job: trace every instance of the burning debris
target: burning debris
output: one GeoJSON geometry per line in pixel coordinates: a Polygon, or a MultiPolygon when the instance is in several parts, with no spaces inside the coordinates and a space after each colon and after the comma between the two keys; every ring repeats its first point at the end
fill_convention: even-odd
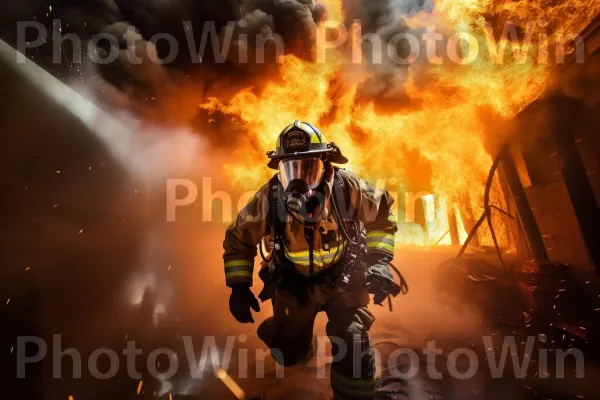
{"type": "MultiPolygon", "coordinates": [[[[69,2],[54,6],[49,19],[60,19],[63,36],[72,32],[85,39],[99,33],[118,38],[119,52],[115,62],[97,67],[85,61],[74,70],[66,50],[57,74],[66,80],[81,79],[108,108],[133,112],[148,121],[169,127],[184,126],[201,132],[217,148],[225,145],[235,159],[224,166],[232,183],[243,182],[247,190],[266,178],[269,170],[259,165],[249,170],[247,162],[262,157],[277,129],[296,119],[309,120],[321,126],[334,141],[347,150],[352,169],[398,193],[400,215],[405,233],[400,242],[408,244],[451,244],[465,241],[471,215],[481,211],[484,176],[505,135],[507,121],[544,91],[550,81],[553,63],[545,61],[544,55],[561,46],[569,34],[579,32],[600,9],[599,1],[588,4],[585,13],[577,12],[566,1],[542,7],[536,2],[502,2],[476,4],[459,2],[375,1],[252,0],[217,2],[104,1],[98,0],[81,5],[69,2]],[[314,62],[320,37],[328,49],[325,63],[314,62]],[[191,41],[193,54],[205,35],[206,44],[196,63],[187,48],[191,41]],[[420,222],[412,218],[413,195],[424,212],[420,222]],[[171,60],[172,42],[158,39],[167,34],[174,39],[180,49],[171,60]],[[256,44],[259,37],[265,51],[263,63],[257,62],[256,44]],[[350,25],[358,19],[360,27],[358,39],[350,25]],[[535,51],[529,52],[526,40],[535,40],[535,51]],[[545,21],[539,26],[529,23],[535,20],[545,21]],[[204,29],[214,27],[214,37],[204,29]],[[345,35],[352,38],[336,44],[345,35]],[[360,52],[356,63],[356,41],[360,52]],[[170,63],[156,63],[169,57],[170,63]]],[[[33,58],[48,66],[50,44],[33,58]]],[[[97,52],[108,53],[112,49],[98,42],[97,52]]]]}

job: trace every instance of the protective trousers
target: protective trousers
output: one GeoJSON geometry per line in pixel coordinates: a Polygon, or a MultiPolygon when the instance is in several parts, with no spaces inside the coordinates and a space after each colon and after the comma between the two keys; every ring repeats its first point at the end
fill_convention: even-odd
{"type": "Polygon", "coordinates": [[[332,345],[331,385],[335,400],[373,400],[375,393],[375,381],[374,354],[368,332],[374,321],[374,317],[367,308],[369,297],[367,292],[344,291],[339,289],[330,289],[324,285],[317,285],[313,294],[309,293],[309,303],[307,307],[300,307],[296,298],[289,292],[281,290],[276,291],[273,300],[274,315],[263,322],[258,329],[258,335],[267,345],[276,361],[283,366],[289,366],[310,361],[316,350],[316,344],[313,338],[314,321],[318,312],[325,311],[328,318],[326,330],[332,345]]]}

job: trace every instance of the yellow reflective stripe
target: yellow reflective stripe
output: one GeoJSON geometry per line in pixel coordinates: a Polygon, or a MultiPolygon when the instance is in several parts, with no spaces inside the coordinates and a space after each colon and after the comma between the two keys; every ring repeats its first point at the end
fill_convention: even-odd
{"type": "Polygon", "coordinates": [[[367,233],[367,250],[385,250],[390,252],[394,252],[394,235],[387,232],[381,231],[375,231],[367,233]]]}
{"type": "Polygon", "coordinates": [[[391,234],[387,232],[381,231],[374,231],[372,232],[368,232],[366,236],[368,238],[366,239],[373,238],[391,238],[393,241],[394,237],[394,234],[391,234]]]}
{"type": "MultiPolygon", "coordinates": [[[[314,260],[318,259],[327,261],[339,258],[343,252],[341,248],[330,254],[326,253],[320,253],[314,252],[313,255],[314,260]]],[[[287,255],[289,259],[293,261],[304,262],[309,262],[309,255],[305,255],[299,256],[288,253],[287,255]]]]}
{"type": "MultiPolygon", "coordinates": [[[[330,250],[325,250],[319,251],[317,250],[313,251],[313,254],[326,255],[330,255],[328,254],[334,255],[337,251],[338,253],[342,251],[344,247],[344,243],[343,243],[339,245],[339,246],[331,248],[330,250]]],[[[308,257],[309,255],[309,250],[304,250],[306,251],[290,252],[285,253],[290,257],[300,258],[303,257],[308,257]]]]}
{"type": "Polygon", "coordinates": [[[392,252],[394,252],[394,246],[387,243],[379,242],[374,242],[372,243],[367,243],[367,249],[383,249],[392,252]]]}
{"type": "Polygon", "coordinates": [[[226,267],[225,269],[225,273],[227,274],[239,271],[247,272],[252,273],[253,269],[248,266],[241,266],[237,267],[226,267]]]}
{"type": "MultiPolygon", "coordinates": [[[[337,261],[343,256],[344,243],[339,246],[333,248],[329,251],[313,251],[313,264],[322,267],[325,263],[330,264],[337,261]]],[[[309,251],[302,251],[300,252],[287,252],[286,255],[290,260],[296,264],[303,266],[310,266],[309,251]]]]}
{"type": "Polygon", "coordinates": [[[248,271],[233,271],[231,272],[226,272],[225,274],[227,279],[231,278],[244,277],[252,277],[252,272],[248,271]]]}
{"type": "Polygon", "coordinates": [[[254,264],[254,262],[249,260],[230,260],[224,262],[226,268],[229,267],[248,266],[252,268],[254,264]]]}
{"type": "Polygon", "coordinates": [[[225,266],[225,275],[226,279],[241,278],[252,278],[253,272],[253,267],[254,263],[250,260],[228,260],[224,262],[225,266]]]}

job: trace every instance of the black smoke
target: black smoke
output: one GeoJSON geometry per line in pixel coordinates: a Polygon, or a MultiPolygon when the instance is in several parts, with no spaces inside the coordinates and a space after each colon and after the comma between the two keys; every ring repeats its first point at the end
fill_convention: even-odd
{"type": "Polygon", "coordinates": [[[375,36],[382,45],[374,44],[372,40],[365,40],[362,45],[363,55],[370,76],[362,84],[359,89],[359,102],[372,102],[380,112],[395,111],[399,109],[419,107],[418,101],[409,97],[405,88],[410,72],[414,83],[418,86],[431,84],[432,80],[423,64],[427,61],[423,57],[425,50],[421,43],[417,47],[405,40],[394,41],[394,37],[404,34],[420,39],[424,31],[407,25],[406,19],[420,13],[431,13],[434,8],[434,2],[430,0],[374,0],[370,1],[354,0],[344,0],[343,5],[346,12],[346,19],[345,23],[348,27],[354,20],[360,20],[363,36],[375,36]],[[409,60],[412,51],[420,53],[418,57],[409,60]]]}
{"type": "MultiPolygon", "coordinates": [[[[49,31],[49,39],[45,45],[27,51],[27,56],[66,82],[80,80],[94,88],[101,101],[109,107],[120,109],[125,108],[156,122],[186,124],[193,118],[207,91],[253,85],[276,73],[276,36],[284,53],[307,59],[312,58],[317,24],[326,17],[326,8],[312,0],[253,0],[193,1],[189,0],[151,1],[130,0],[52,1],[30,1],[28,6],[23,5],[4,13],[2,38],[12,44],[17,44],[17,21],[36,21],[44,24],[49,31]],[[109,33],[117,42],[98,41],[92,52],[105,59],[118,46],[117,60],[106,64],[91,63],[87,49],[91,38],[109,33]],[[73,46],[70,40],[63,40],[60,58],[56,63],[56,40],[50,40],[53,30],[56,36],[76,35],[82,42],[83,56],[80,64],[73,56],[73,46]],[[218,35],[217,46],[209,39],[200,63],[196,53],[207,24],[213,24],[218,35]],[[257,63],[255,51],[257,34],[262,34],[265,41],[264,63],[257,63]],[[248,63],[239,58],[240,48],[248,49],[248,63]],[[229,45],[225,60],[219,60],[214,54],[223,50],[229,45]],[[225,41],[227,25],[233,27],[230,44],[225,41]],[[155,61],[169,57],[172,51],[174,56],[164,66],[155,61]],[[165,41],[164,35],[174,38],[174,42],[165,41]],[[60,31],[57,25],[55,20],[60,20],[60,31]],[[131,62],[141,58],[141,63],[131,62]]],[[[28,40],[33,40],[36,34],[35,29],[29,29],[28,40]]]]}

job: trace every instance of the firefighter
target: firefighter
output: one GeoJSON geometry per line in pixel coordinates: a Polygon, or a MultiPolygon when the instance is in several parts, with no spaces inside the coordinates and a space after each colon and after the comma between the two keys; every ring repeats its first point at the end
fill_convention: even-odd
{"type": "Polygon", "coordinates": [[[265,285],[259,297],[262,301],[272,300],[273,316],[265,320],[258,328],[258,335],[271,350],[271,354],[280,365],[288,366],[309,361],[316,349],[313,336],[314,321],[318,312],[324,311],[328,318],[326,330],[332,344],[331,384],[335,399],[373,399],[375,395],[374,356],[368,333],[375,318],[367,307],[372,293],[374,303],[380,305],[390,296],[397,296],[401,289],[394,281],[388,265],[394,255],[394,237],[397,227],[391,211],[393,200],[386,191],[377,191],[350,172],[332,165],[347,163],[346,159],[334,143],[327,143],[320,131],[309,123],[295,121],[280,133],[275,150],[267,153],[270,160],[267,166],[279,172],[263,186],[227,229],[224,242],[224,259],[226,283],[231,289],[229,304],[232,315],[241,323],[254,323],[251,310],[260,311],[259,303],[252,291],[254,259],[259,248],[264,260],[259,275],[265,285]]]}

